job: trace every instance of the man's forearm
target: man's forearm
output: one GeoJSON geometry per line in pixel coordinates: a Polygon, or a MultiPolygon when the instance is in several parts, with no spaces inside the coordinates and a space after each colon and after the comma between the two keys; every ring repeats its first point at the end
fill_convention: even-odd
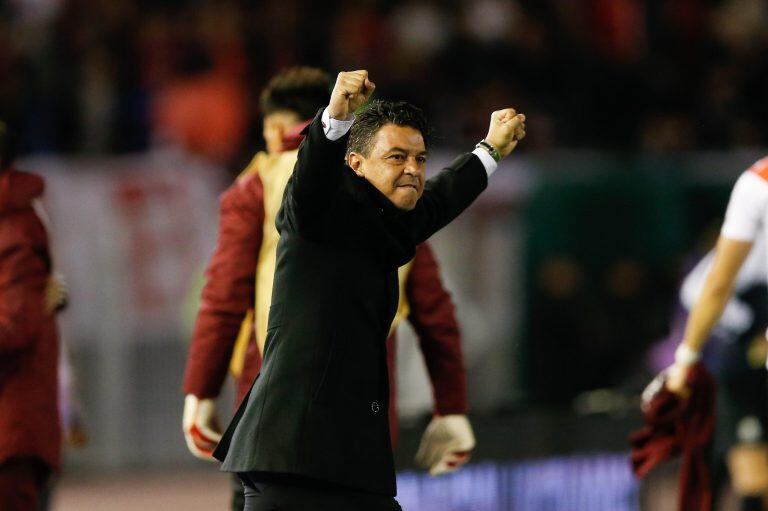
{"type": "Polygon", "coordinates": [[[243,322],[247,315],[247,310],[242,313],[225,313],[214,310],[201,310],[197,318],[194,329],[183,380],[182,389],[185,394],[193,394],[200,398],[217,397],[220,392],[227,374],[236,341],[243,322]]]}
{"type": "Polygon", "coordinates": [[[459,327],[455,314],[454,305],[448,292],[441,281],[438,263],[428,243],[424,243],[417,246],[411,270],[407,277],[406,294],[411,307],[409,320],[417,334],[432,385],[435,403],[435,412],[441,415],[456,414],[465,414],[467,410],[467,396],[466,373],[461,346],[459,327]]]}
{"type": "Polygon", "coordinates": [[[306,137],[300,148],[296,165],[289,184],[286,196],[297,200],[300,209],[313,208],[321,205],[328,199],[327,194],[335,189],[344,169],[344,157],[346,150],[346,138],[355,119],[354,112],[370,98],[375,86],[368,78],[367,70],[339,73],[328,104],[314,119],[305,131],[306,137]]]}
{"type": "Polygon", "coordinates": [[[415,243],[421,243],[454,219],[472,203],[488,185],[488,172],[477,155],[469,153],[458,157],[450,166],[428,181],[421,199],[414,210],[416,230],[415,235],[415,243]]]}
{"type": "Polygon", "coordinates": [[[707,281],[701,295],[689,319],[684,336],[683,343],[694,351],[700,351],[706,342],[712,329],[719,319],[731,296],[732,290],[732,285],[707,281]]]}
{"type": "Polygon", "coordinates": [[[291,192],[297,200],[306,204],[314,202],[313,197],[320,201],[327,200],[326,192],[334,188],[339,180],[343,166],[343,160],[346,147],[346,138],[351,122],[345,121],[331,120],[328,116],[326,108],[315,117],[305,130],[306,137],[299,149],[297,160],[291,179],[291,192]]]}
{"type": "Polygon", "coordinates": [[[706,342],[712,329],[719,319],[731,296],[739,272],[752,247],[752,242],[735,240],[721,236],[718,241],[713,263],[702,290],[701,295],[689,318],[683,340],[684,345],[698,353],[706,342]]]}
{"type": "MultiPolygon", "coordinates": [[[[690,312],[694,309],[700,297],[713,263],[714,254],[710,253],[702,259],[686,277],[681,287],[679,298],[683,306],[690,312]]],[[[749,305],[736,296],[732,296],[725,306],[716,325],[738,335],[744,332],[751,326],[754,315],[749,305]]],[[[740,273],[736,279],[732,293],[737,295],[745,291],[754,284],[754,280],[743,278],[740,273]]]]}

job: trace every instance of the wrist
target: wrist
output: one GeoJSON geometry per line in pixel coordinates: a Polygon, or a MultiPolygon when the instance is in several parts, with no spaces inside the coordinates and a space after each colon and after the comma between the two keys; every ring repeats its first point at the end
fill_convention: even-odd
{"type": "Polygon", "coordinates": [[[355,119],[354,114],[349,115],[344,119],[338,119],[334,117],[331,108],[327,107],[323,112],[321,118],[322,128],[326,138],[332,141],[338,140],[348,133],[355,119]]]}
{"type": "Polygon", "coordinates": [[[691,347],[685,343],[681,343],[675,351],[675,364],[687,367],[691,366],[698,362],[701,358],[700,351],[691,347]]]}
{"type": "Polygon", "coordinates": [[[482,149],[488,152],[493,159],[498,163],[501,159],[501,154],[498,149],[497,146],[487,141],[487,139],[483,139],[474,147],[482,149]]]}
{"type": "Polygon", "coordinates": [[[329,104],[326,108],[327,113],[331,119],[342,121],[348,120],[349,116],[349,110],[347,105],[337,105],[329,104]]]}

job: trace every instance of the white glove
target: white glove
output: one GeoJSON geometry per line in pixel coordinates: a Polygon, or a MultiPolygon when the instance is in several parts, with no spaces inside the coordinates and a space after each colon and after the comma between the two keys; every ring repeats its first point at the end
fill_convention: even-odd
{"type": "Polygon", "coordinates": [[[435,416],[428,426],[422,438],[415,460],[418,465],[425,469],[429,469],[430,475],[434,476],[455,471],[468,461],[470,452],[475,447],[475,438],[470,423],[465,415],[447,415],[445,416],[435,416]]]}
{"type": "Polygon", "coordinates": [[[188,449],[193,455],[204,460],[217,461],[211,456],[222,436],[216,413],[215,399],[201,399],[189,393],[185,398],[183,417],[183,431],[188,449]]]}

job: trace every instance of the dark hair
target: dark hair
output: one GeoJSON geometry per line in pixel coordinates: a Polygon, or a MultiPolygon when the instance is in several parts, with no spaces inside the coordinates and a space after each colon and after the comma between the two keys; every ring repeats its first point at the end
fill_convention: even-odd
{"type": "Polygon", "coordinates": [[[429,147],[431,132],[424,112],[419,108],[405,101],[374,100],[358,115],[350,131],[347,149],[347,153],[356,152],[369,157],[375,135],[386,124],[415,128],[422,134],[426,148],[429,147]]]}
{"type": "Polygon", "coordinates": [[[0,120],[0,171],[5,170],[13,163],[16,155],[15,148],[15,144],[13,143],[12,136],[10,129],[6,123],[0,120]]]}
{"type": "Polygon", "coordinates": [[[330,96],[330,76],[320,69],[309,67],[292,67],[278,74],[271,79],[260,95],[260,105],[262,114],[266,116],[279,111],[288,111],[295,112],[302,120],[314,117],[318,110],[328,104],[330,96]]]}

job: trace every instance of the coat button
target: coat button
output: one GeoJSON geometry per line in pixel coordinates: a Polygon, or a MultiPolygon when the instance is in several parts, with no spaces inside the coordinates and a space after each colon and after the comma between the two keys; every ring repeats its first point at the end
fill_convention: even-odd
{"type": "Polygon", "coordinates": [[[380,410],[380,406],[378,402],[375,401],[371,403],[371,409],[374,414],[377,414],[380,410]]]}

